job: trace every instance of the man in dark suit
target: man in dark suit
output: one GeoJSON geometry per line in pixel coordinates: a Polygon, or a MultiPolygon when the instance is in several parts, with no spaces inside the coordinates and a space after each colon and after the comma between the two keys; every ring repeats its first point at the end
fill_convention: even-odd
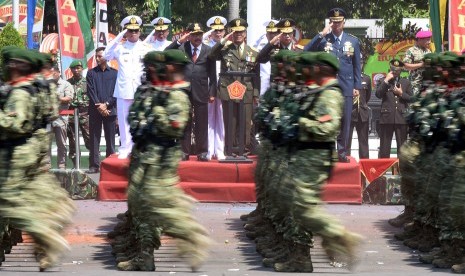
{"type": "Polygon", "coordinates": [[[369,108],[367,104],[371,97],[372,90],[371,87],[371,78],[367,75],[362,73],[361,82],[362,87],[360,91],[359,96],[354,97],[350,131],[349,132],[349,136],[348,151],[350,155],[353,133],[355,127],[357,134],[359,146],[359,159],[368,159],[369,157],[368,134],[369,136],[369,108]]]}
{"type": "Polygon", "coordinates": [[[116,99],[113,95],[117,77],[117,71],[107,65],[107,61],[104,57],[104,47],[100,47],[96,49],[95,55],[97,66],[92,69],[88,72],[86,77],[87,83],[87,93],[89,100],[89,126],[90,142],[89,165],[89,169],[86,173],[95,173],[99,172],[100,164],[100,154],[99,149],[101,136],[102,124],[104,130],[106,146],[106,158],[115,152],[116,119],[116,99]]]}
{"type": "Polygon", "coordinates": [[[250,77],[220,76],[219,81],[219,86],[218,97],[222,100],[223,116],[225,127],[225,155],[231,155],[236,154],[231,147],[239,144],[239,139],[245,142],[246,151],[251,147],[251,133],[253,105],[257,103],[259,95],[259,78],[256,60],[258,53],[255,49],[246,44],[245,40],[246,36],[246,29],[248,25],[244,19],[238,18],[230,21],[227,25],[232,31],[213,47],[210,56],[212,60],[221,60],[221,74],[230,71],[238,71],[246,73],[256,73],[256,76],[250,77]],[[239,99],[231,99],[228,90],[235,94],[243,89],[246,89],[243,96],[244,108],[244,121],[240,122],[239,99]],[[241,123],[245,125],[245,130],[244,137],[239,137],[238,131],[241,123]],[[232,126],[228,124],[230,116],[232,121],[232,126]],[[232,42],[227,40],[232,36],[232,42]]]}
{"type": "Polygon", "coordinates": [[[343,31],[346,15],[345,11],[339,8],[334,8],[328,12],[329,24],[324,30],[315,36],[304,48],[305,51],[325,51],[334,54],[339,60],[339,65],[338,81],[345,98],[344,103],[344,109],[341,126],[341,131],[337,139],[337,149],[340,162],[349,162],[348,155],[349,155],[348,148],[351,116],[353,101],[353,97],[357,97],[361,88],[361,74],[360,51],[360,44],[358,39],[354,36],[343,31]]]}
{"type": "Polygon", "coordinates": [[[408,132],[408,126],[405,117],[407,115],[408,107],[410,100],[413,95],[411,83],[408,79],[399,77],[404,66],[403,62],[397,59],[390,60],[390,70],[384,79],[381,79],[376,91],[376,97],[382,99],[379,131],[380,141],[379,158],[389,158],[393,133],[395,133],[398,155],[402,144],[406,141],[408,132]]]}
{"type": "Polygon", "coordinates": [[[214,60],[207,58],[211,51],[211,47],[201,42],[204,31],[199,23],[190,23],[187,28],[188,33],[179,40],[170,44],[166,49],[180,49],[191,59],[185,69],[185,80],[190,82],[191,86],[189,96],[191,103],[191,119],[186,127],[182,142],[183,160],[188,160],[190,154],[196,154],[199,161],[208,161],[208,103],[212,103],[215,99],[216,95],[216,65],[214,60]],[[192,134],[194,134],[195,140],[194,145],[192,142],[192,134]]]}

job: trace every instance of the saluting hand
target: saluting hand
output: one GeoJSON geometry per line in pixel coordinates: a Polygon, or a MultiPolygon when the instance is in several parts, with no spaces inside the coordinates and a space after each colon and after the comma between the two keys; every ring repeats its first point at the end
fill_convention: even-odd
{"type": "Polygon", "coordinates": [[[283,33],[279,33],[279,34],[272,38],[270,42],[271,45],[277,45],[279,42],[279,40],[283,33]]]}
{"type": "Polygon", "coordinates": [[[182,36],[181,37],[178,41],[180,44],[184,43],[189,40],[188,39],[189,35],[193,32],[189,32],[187,33],[182,36]]]}
{"type": "Polygon", "coordinates": [[[320,33],[322,36],[326,36],[327,34],[331,32],[331,28],[333,24],[333,22],[330,22],[329,25],[324,28],[320,33]]]}

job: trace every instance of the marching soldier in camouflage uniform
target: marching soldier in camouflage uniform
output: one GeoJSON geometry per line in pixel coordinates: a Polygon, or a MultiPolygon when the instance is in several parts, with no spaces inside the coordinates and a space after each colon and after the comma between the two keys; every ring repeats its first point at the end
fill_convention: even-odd
{"type": "MultiPolygon", "coordinates": [[[[342,115],[343,99],[340,89],[337,85],[336,74],[339,67],[337,59],[328,53],[319,53],[314,57],[319,65],[315,67],[315,79],[320,88],[319,92],[308,95],[301,106],[299,111],[297,139],[298,142],[290,144],[290,152],[287,169],[288,177],[284,178],[284,186],[292,187],[293,193],[293,199],[289,201],[291,205],[289,214],[298,224],[302,231],[322,236],[323,240],[323,247],[331,261],[338,261],[347,262],[350,268],[355,262],[355,247],[359,241],[359,236],[346,230],[340,223],[322,209],[320,197],[323,185],[328,179],[335,159],[334,141],[340,126],[340,120],[342,115]]],[[[305,271],[309,272],[313,270],[308,247],[297,244],[292,249],[287,261],[276,263],[274,267],[276,271],[305,271]]]]}
{"type": "MultiPolygon", "coordinates": [[[[135,95],[135,100],[129,113],[128,120],[131,127],[131,133],[135,144],[131,155],[130,174],[130,181],[128,191],[128,208],[127,223],[129,227],[131,244],[125,244],[122,238],[118,239],[122,247],[114,243],[114,249],[129,250],[129,260],[118,262],[118,270],[131,271],[138,270],[151,271],[155,270],[154,258],[153,253],[160,245],[160,236],[164,234],[175,238],[180,256],[185,256],[192,270],[196,271],[207,256],[207,245],[211,242],[207,236],[207,230],[195,221],[191,214],[192,198],[184,194],[182,190],[175,186],[179,180],[177,173],[178,164],[181,157],[181,151],[178,139],[182,136],[189,117],[189,100],[187,94],[189,84],[183,80],[183,73],[184,67],[188,62],[186,55],[178,50],[167,50],[163,52],[152,51],[148,53],[144,59],[149,83],[144,84],[139,87],[135,95]]],[[[128,237],[123,233],[120,237],[128,237]]]]}
{"type": "Polygon", "coordinates": [[[420,91],[422,83],[422,74],[424,70],[424,58],[425,54],[431,53],[430,46],[432,34],[430,31],[419,31],[416,35],[416,40],[415,45],[407,50],[404,57],[403,62],[405,64],[405,68],[410,71],[409,79],[411,83],[413,95],[416,96],[420,91]]]}
{"type": "MultiPolygon", "coordinates": [[[[61,254],[68,249],[68,244],[62,236],[63,229],[70,222],[74,206],[66,191],[60,188],[55,177],[47,171],[47,157],[49,153],[49,134],[45,129],[46,125],[56,118],[57,107],[52,105],[57,101],[52,99],[53,95],[47,87],[46,82],[42,83],[33,73],[37,73],[32,68],[40,68],[42,63],[37,58],[37,53],[13,47],[4,47],[1,53],[3,60],[3,71],[10,87],[3,91],[0,96],[0,225],[8,224],[29,234],[36,244],[36,252],[41,272],[56,264],[61,254]]],[[[0,243],[2,240],[4,227],[0,227],[0,243]]]]}
{"type": "MultiPolygon", "coordinates": [[[[86,79],[82,75],[83,66],[81,61],[74,60],[70,65],[70,68],[72,72],[73,76],[67,80],[73,86],[75,94],[73,99],[71,103],[71,106],[79,110],[79,129],[82,136],[84,140],[85,146],[88,150],[90,145],[89,126],[89,117],[88,113],[89,103],[89,99],[86,91],[87,89],[87,84],[86,79]]],[[[70,116],[68,123],[67,132],[69,143],[69,157],[72,159],[75,169],[77,165],[76,160],[76,148],[75,129],[75,125],[74,116],[70,116]]]]}

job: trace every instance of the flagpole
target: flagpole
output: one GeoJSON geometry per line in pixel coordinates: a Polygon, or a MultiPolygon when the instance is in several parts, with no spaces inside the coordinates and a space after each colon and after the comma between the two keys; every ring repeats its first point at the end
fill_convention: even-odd
{"type": "Polygon", "coordinates": [[[13,0],[12,3],[12,11],[13,23],[16,30],[19,30],[19,0],[13,0]]]}

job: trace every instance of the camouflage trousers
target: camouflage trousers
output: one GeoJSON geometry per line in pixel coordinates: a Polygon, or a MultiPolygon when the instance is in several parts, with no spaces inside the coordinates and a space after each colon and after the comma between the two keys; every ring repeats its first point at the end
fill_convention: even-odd
{"type": "Polygon", "coordinates": [[[68,249],[68,245],[62,234],[65,227],[71,223],[71,218],[74,211],[74,205],[67,192],[60,187],[54,175],[46,171],[49,142],[45,137],[46,133],[39,131],[24,144],[8,149],[0,148],[0,173],[1,177],[0,190],[0,217],[14,228],[27,232],[31,236],[44,257],[40,261],[51,265],[55,264],[62,253],[68,249]]]}
{"type": "Polygon", "coordinates": [[[452,157],[451,166],[453,171],[452,180],[449,184],[452,185],[449,198],[447,214],[443,219],[440,237],[443,239],[452,239],[465,240],[465,164],[465,151],[462,151],[452,157]]]}
{"type": "Polygon", "coordinates": [[[420,147],[417,141],[411,140],[407,140],[401,147],[399,158],[399,165],[401,177],[401,191],[403,200],[406,207],[413,207],[414,201],[414,196],[416,177],[416,160],[420,153],[420,147]]]}
{"type": "Polygon", "coordinates": [[[269,140],[263,139],[260,144],[258,148],[258,155],[257,164],[255,170],[255,189],[257,205],[257,210],[261,211],[264,204],[265,197],[266,183],[265,175],[268,164],[270,161],[270,153],[272,150],[273,146],[269,140]]]}
{"type": "Polygon", "coordinates": [[[430,175],[430,172],[434,170],[434,161],[432,152],[422,150],[420,154],[417,158],[416,164],[417,170],[415,176],[416,177],[415,184],[415,188],[413,196],[415,200],[414,203],[415,212],[414,216],[414,220],[420,222],[424,221],[425,217],[426,217],[429,203],[426,196],[425,192],[427,187],[428,180],[430,175]]]}
{"type": "Polygon", "coordinates": [[[207,247],[210,242],[207,230],[196,221],[191,212],[194,199],[187,195],[177,186],[179,179],[177,171],[182,152],[178,146],[167,148],[152,144],[147,144],[141,150],[140,145],[135,145],[137,159],[131,158],[138,163],[130,165],[131,173],[131,181],[128,191],[128,206],[132,219],[132,230],[135,234],[138,243],[137,247],[145,250],[145,254],[158,247],[160,243],[160,235],[165,234],[175,238],[180,254],[188,258],[192,266],[204,261],[208,252],[207,247]]]}

